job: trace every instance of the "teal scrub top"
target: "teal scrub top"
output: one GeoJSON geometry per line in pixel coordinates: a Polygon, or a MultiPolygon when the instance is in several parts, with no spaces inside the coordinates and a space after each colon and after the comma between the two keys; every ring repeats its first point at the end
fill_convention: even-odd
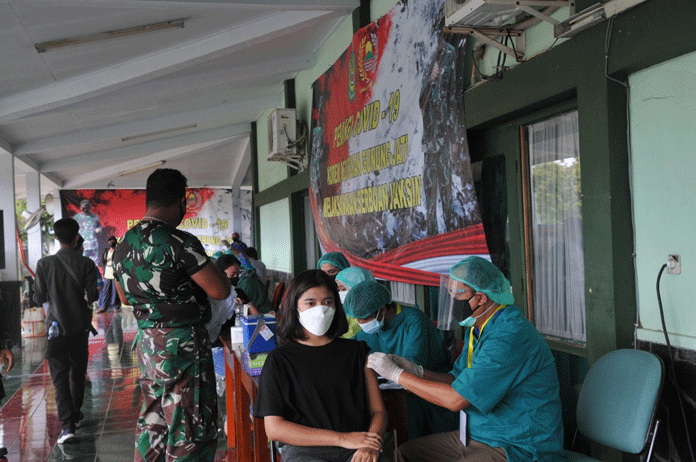
{"type": "Polygon", "coordinates": [[[500,447],[506,450],[508,462],[527,462],[531,461],[550,462],[567,460],[563,447],[563,433],[562,410],[559,394],[559,384],[553,355],[542,336],[515,306],[508,306],[488,321],[477,341],[475,337],[471,369],[467,367],[470,329],[465,329],[464,348],[450,373],[455,377],[452,388],[472,404],[465,410],[468,418],[467,433],[470,438],[493,447],[500,447]]]}
{"type": "MultiPolygon", "coordinates": [[[[374,334],[367,334],[362,330],[356,335],[356,339],[366,341],[372,352],[376,351],[404,357],[422,366],[428,370],[447,373],[450,369],[448,358],[444,345],[444,341],[440,332],[426,315],[416,307],[403,306],[397,303],[397,313],[390,323],[374,334]]],[[[428,402],[409,392],[407,396],[408,426],[409,439],[413,439],[431,434],[456,430],[459,425],[459,418],[458,414],[428,402]]]]}
{"type": "Polygon", "coordinates": [[[254,273],[250,276],[240,278],[236,287],[242,290],[249,298],[251,302],[256,308],[258,312],[264,314],[272,311],[272,306],[268,300],[267,291],[266,287],[254,273]]]}
{"type": "Polygon", "coordinates": [[[449,364],[442,336],[433,323],[425,314],[416,307],[403,306],[397,303],[397,314],[388,325],[386,325],[375,334],[367,334],[361,330],[356,336],[356,340],[366,341],[372,352],[383,352],[389,354],[393,354],[404,357],[422,366],[426,369],[438,372],[449,372],[449,364]]]}

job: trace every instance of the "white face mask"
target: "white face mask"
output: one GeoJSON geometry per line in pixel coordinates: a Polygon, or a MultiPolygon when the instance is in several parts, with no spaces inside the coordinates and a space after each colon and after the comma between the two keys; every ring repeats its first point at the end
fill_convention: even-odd
{"type": "Polygon", "coordinates": [[[318,305],[303,311],[299,311],[299,320],[301,325],[309,332],[317,336],[323,336],[328,330],[334,317],[335,309],[325,305],[318,305]]]}
{"type": "Polygon", "coordinates": [[[377,317],[379,315],[379,311],[374,318],[366,323],[362,324],[359,324],[362,330],[367,334],[375,334],[384,326],[385,316],[383,316],[381,320],[378,320],[377,317]]]}
{"type": "Polygon", "coordinates": [[[341,301],[342,304],[345,304],[345,300],[348,293],[348,290],[344,290],[346,291],[338,291],[339,297],[341,301]]]}

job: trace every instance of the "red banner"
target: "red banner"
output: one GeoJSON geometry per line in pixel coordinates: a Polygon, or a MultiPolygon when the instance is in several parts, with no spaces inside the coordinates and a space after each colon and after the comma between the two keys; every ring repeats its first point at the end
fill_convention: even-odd
{"type": "Polygon", "coordinates": [[[397,4],[388,14],[358,31],[347,49],[333,66],[314,83],[310,172],[310,196],[319,239],[325,251],[342,251],[352,263],[367,268],[380,278],[429,285],[439,285],[439,274],[449,270],[453,257],[488,253],[472,177],[466,135],[464,105],[465,69],[464,40],[459,36],[448,41],[442,34],[443,14],[442,2],[406,2],[397,4]]]}
{"type": "MultiPolygon", "coordinates": [[[[119,238],[145,215],[145,190],[109,189],[100,190],[61,190],[60,194],[63,217],[74,217],[81,211],[80,204],[85,200],[90,202],[90,213],[96,216],[101,226],[101,231],[96,233],[98,248],[102,250],[106,247],[108,237],[113,236],[119,238]]],[[[209,188],[187,188],[187,212],[179,228],[196,235],[201,241],[209,255],[222,249],[221,240],[226,239],[231,242],[232,226],[233,195],[231,189],[209,188]]],[[[87,242],[89,237],[83,236],[87,242]]]]}

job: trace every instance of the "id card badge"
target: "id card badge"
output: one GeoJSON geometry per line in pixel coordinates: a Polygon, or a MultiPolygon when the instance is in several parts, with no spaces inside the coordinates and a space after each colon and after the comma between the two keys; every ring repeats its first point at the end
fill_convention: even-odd
{"type": "Polygon", "coordinates": [[[460,412],[460,427],[459,434],[460,440],[465,448],[467,445],[467,415],[463,410],[461,411],[460,412]]]}

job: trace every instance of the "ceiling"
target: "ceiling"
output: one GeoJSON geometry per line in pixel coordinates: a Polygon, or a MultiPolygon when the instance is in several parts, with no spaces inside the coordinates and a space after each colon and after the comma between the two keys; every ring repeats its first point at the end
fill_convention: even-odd
{"type": "MultiPolygon", "coordinates": [[[[250,125],[264,110],[279,105],[282,82],[315,65],[315,52],[341,21],[360,5],[356,0],[0,0],[0,149],[15,155],[17,175],[37,171],[42,174],[42,190],[52,183],[61,188],[142,188],[155,163],[163,160],[165,167],[180,169],[189,180],[189,186],[250,187],[250,125]],[[86,39],[112,31],[183,19],[183,27],[114,38],[115,31],[107,39],[91,42],[86,39]],[[34,44],[78,37],[84,43],[39,53],[34,44]],[[149,166],[141,171],[125,175],[121,173],[149,166]]],[[[17,181],[17,195],[22,195],[23,181],[17,181]]]]}

